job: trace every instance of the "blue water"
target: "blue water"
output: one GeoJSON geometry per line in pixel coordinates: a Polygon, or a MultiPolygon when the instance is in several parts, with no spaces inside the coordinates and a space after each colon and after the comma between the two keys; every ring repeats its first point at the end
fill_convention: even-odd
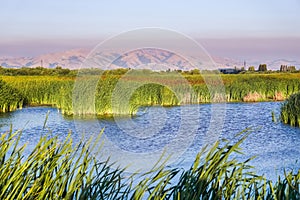
{"type": "Polygon", "coordinates": [[[0,129],[1,133],[9,131],[11,123],[14,130],[23,130],[22,143],[27,143],[27,154],[34,146],[42,134],[56,135],[61,139],[65,138],[70,131],[76,143],[82,138],[97,137],[102,129],[105,128],[100,140],[106,144],[99,151],[102,157],[110,156],[122,165],[126,166],[131,163],[132,170],[151,168],[162,152],[173,157],[167,161],[168,165],[187,169],[192,163],[196,155],[204,145],[210,145],[218,139],[226,139],[233,142],[238,140],[236,134],[250,127],[251,133],[241,145],[244,155],[234,155],[241,161],[253,156],[257,156],[250,163],[258,174],[264,175],[269,179],[276,180],[277,175],[283,175],[283,169],[292,170],[300,170],[300,128],[291,127],[278,122],[272,122],[272,111],[279,117],[280,102],[264,102],[260,103],[240,103],[191,105],[167,108],[158,107],[142,108],[136,117],[130,118],[111,118],[101,119],[93,117],[83,119],[64,117],[58,109],[47,107],[30,107],[4,114],[0,114],[0,129]],[[49,111],[49,115],[44,128],[44,122],[49,111]]]}

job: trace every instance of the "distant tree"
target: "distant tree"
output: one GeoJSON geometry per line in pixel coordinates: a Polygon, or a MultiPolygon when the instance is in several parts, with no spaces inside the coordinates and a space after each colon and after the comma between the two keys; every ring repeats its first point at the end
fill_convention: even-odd
{"type": "MultiPolygon", "coordinates": [[[[130,69],[126,68],[116,68],[118,69],[106,70],[102,73],[104,74],[102,75],[123,75],[127,73],[130,69]]],[[[94,72],[98,72],[97,71],[98,70],[93,69],[94,72]]],[[[102,71],[98,71],[99,72],[100,72],[102,71]]]]}
{"type": "Polygon", "coordinates": [[[259,71],[263,72],[267,71],[267,65],[265,64],[260,64],[258,70],[259,71]]]}
{"type": "Polygon", "coordinates": [[[248,69],[248,71],[255,71],[255,67],[254,66],[250,66],[248,69]]]}
{"type": "Polygon", "coordinates": [[[287,65],[281,65],[280,68],[280,72],[286,72],[288,69],[287,65]]]}
{"type": "Polygon", "coordinates": [[[48,75],[52,75],[54,76],[59,75],[76,76],[78,71],[76,70],[65,69],[61,67],[53,68],[55,69],[44,68],[40,66],[34,68],[24,67],[15,69],[13,68],[0,68],[0,74],[2,75],[15,76],[19,75],[24,76],[31,76],[48,75]]]}
{"type": "Polygon", "coordinates": [[[71,70],[66,68],[62,68],[61,66],[57,66],[55,69],[55,73],[58,75],[68,75],[69,74],[71,70]]]}
{"type": "Polygon", "coordinates": [[[194,75],[195,74],[200,74],[200,70],[198,69],[194,69],[190,71],[190,74],[194,75]]]}
{"type": "Polygon", "coordinates": [[[55,70],[56,69],[57,70],[61,70],[63,68],[60,66],[56,66],[55,70]]]}
{"type": "Polygon", "coordinates": [[[296,67],[294,66],[289,66],[287,70],[287,71],[292,72],[296,71],[296,67]]]}

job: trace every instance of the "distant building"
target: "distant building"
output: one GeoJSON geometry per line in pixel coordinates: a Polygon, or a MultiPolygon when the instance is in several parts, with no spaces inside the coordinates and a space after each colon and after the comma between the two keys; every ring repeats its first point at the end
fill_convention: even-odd
{"type": "Polygon", "coordinates": [[[236,74],[240,72],[241,72],[241,70],[234,68],[222,68],[218,70],[220,71],[220,72],[224,74],[236,74]]]}

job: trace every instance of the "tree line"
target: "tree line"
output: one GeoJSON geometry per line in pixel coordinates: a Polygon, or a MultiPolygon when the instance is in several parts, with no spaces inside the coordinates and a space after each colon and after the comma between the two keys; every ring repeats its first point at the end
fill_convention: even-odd
{"type": "Polygon", "coordinates": [[[18,68],[5,68],[0,66],[0,75],[13,76],[33,76],[48,75],[52,76],[53,75],[67,76],[76,75],[77,73],[77,71],[76,70],[72,70],[65,68],[63,68],[59,66],[55,68],[45,68],[41,67],[31,68],[26,67],[18,68]]]}
{"type": "MultiPolygon", "coordinates": [[[[31,68],[27,67],[17,68],[6,68],[0,66],[0,75],[7,76],[77,76],[79,69],[73,69],[63,68],[59,66],[55,68],[49,68],[39,67],[31,68]]],[[[228,73],[232,73],[236,74],[241,73],[253,73],[257,72],[262,73],[287,72],[300,72],[293,66],[281,65],[279,70],[275,71],[269,70],[268,69],[266,64],[260,64],[257,71],[254,66],[250,66],[247,71],[244,67],[240,68],[236,68],[238,67],[232,68],[227,68],[216,70],[208,70],[192,69],[188,71],[180,70],[181,69],[174,70],[168,69],[164,71],[160,71],[159,73],[170,73],[175,72],[180,73],[184,75],[194,75],[205,74],[214,72],[218,71],[225,74],[228,73]]],[[[104,70],[95,68],[88,68],[84,69],[80,69],[80,73],[86,75],[125,75],[128,71],[132,69],[128,68],[121,68],[108,70],[104,70]]],[[[144,71],[142,70],[152,71],[145,69],[133,69],[138,71],[144,71]]]]}
{"type": "MultiPolygon", "coordinates": [[[[295,66],[281,65],[279,71],[282,72],[296,72],[297,70],[295,66]]],[[[268,71],[267,66],[267,64],[260,64],[257,71],[261,72],[265,72],[268,71]]],[[[248,69],[248,71],[255,71],[255,67],[254,66],[250,66],[248,69]]]]}

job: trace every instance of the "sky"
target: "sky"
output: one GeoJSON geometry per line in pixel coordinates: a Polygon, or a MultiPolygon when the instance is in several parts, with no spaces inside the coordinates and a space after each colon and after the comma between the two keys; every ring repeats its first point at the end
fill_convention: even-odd
{"type": "Polygon", "coordinates": [[[0,38],[0,56],[31,56],[74,48],[91,48],[107,38],[125,31],[146,27],[158,27],[174,30],[193,38],[202,44],[210,53],[221,56],[241,58],[270,57],[284,57],[288,59],[296,59],[300,51],[300,0],[215,0],[181,1],[177,0],[167,1],[159,0],[145,1],[137,0],[129,1],[113,0],[109,1],[99,0],[54,0],[50,1],[26,0],[12,0],[8,1],[1,1],[0,12],[0,23],[1,27],[0,38]]]}

